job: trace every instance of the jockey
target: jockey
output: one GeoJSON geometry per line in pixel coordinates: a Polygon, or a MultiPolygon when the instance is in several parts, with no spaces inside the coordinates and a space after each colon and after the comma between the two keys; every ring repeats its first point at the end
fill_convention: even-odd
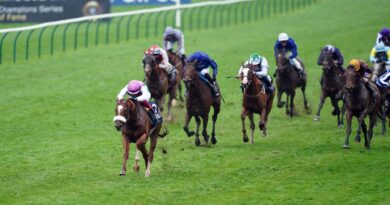
{"type": "Polygon", "coordinates": [[[290,62],[297,70],[300,78],[302,78],[304,73],[303,69],[301,64],[296,58],[298,54],[297,49],[297,45],[296,45],[294,40],[287,35],[287,33],[280,33],[276,42],[274,46],[274,54],[276,59],[277,57],[278,52],[282,51],[287,52],[291,52],[291,55],[287,58],[289,58],[290,62]]]}
{"type": "Polygon", "coordinates": [[[159,123],[157,119],[153,110],[153,108],[149,103],[149,101],[151,97],[151,95],[148,88],[146,84],[145,84],[141,81],[136,80],[132,80],[122,89],[121,90],[117,96],[117,101],[122,100],[126,94],[128,94],[132,100],[140,102],[140,104],[144,107],[147,112],[148,115],[152,122],[152,127],[153,127],[159,123]]]}
{"type": "Polygon", "coordinates": [[[209,88],[211,89],[213,96],[219,96],[220,94],[216,85],[216,78],[218,71],[217,65],[215,61],[209,57],[206,53],[202,52],[194,52],[187,60],[188,63],[195,63],[195,69],[198,71],[200,79],[204,81],[209,88]],[[209,72],[209,68],[210,66],[213,70],[213,76],[211,79],[209,72]]]}
{"type": "Polygon", "coordinates": [[[372,104],[375,104],[376,97],[377,95],[374,88],[372,86],[369,82],[369,77],[371,73],[371,71],[367,63],[366,63],[362,60],[352,59],[349,63],[348,67],[353,68],[357,74],[363,81],[365,85],[369,91],[372,97],[374,103],[372,104]]]}
{"type": "MultiPolygon", "coordinates": [[[[386,70],[389,70],[390,68],[390,48],[386,46],[381,42],[382,43],[378,43],[375,47],[374,46],[370,54],[370,60],[373,64],[374,62],[374,67],[377,66],[379,66],[379,63],[386,63],[386,70]]],[[[375,68],[374,69],[375,71],[375,68]]]]}
{"type": "Polygon", "coordinates": [[[382,28],[382,29],[377,35],[376,44],[378,44],[382,42],[386,46],[390,46],[390,29],[386,28],[382,28]]]}
{"type": "MultiPolygon", "coordinates": [[[[323,49],[322,47],[322,51],[327,51],[331,53],[332,55],[332,59],[333,61],[337,66],[342,73],[344,73],[344,69],[342,68],[343,62],[344,64],[344,59],[342,54],[338,48],[333,46],[334,45],[327,44],[323,49]]],[[[323,65],[323,57],[320,53],[320,55],[317,62],[318,65],[323,65]]]]}
{"type": "Polygon", "coordinates": [[[175,42],[177,42],[177,46],[178,46],[176,51],[181,59],[184,66],[184,63],[186,58],[184,44],[184,37],[183,32],[170,26],[167,27],[166,28],[163,37],[163,47],[166,51],[173,52],[173,47],[175,42]]]}
{"type": "Polygon", "coordinates": [[[176,75],[177,71],[175,67],[170,64],[169,61],[168,56],[165,50],[156,45],[153,45],[145,51],[145,54],[151,54],[155,56],[156,63],[160,66],[159,67],[166,71],[168,73],[169,83],[169,84],[173,83],[176,77],[176,75]]]}
{"type": "MultiPolygon", "coordinates": [[[[257,53],[253,53],[250,57],[248,61],[245,62],[245,65],[249,64],[253,66],[253,70],[256,75],[257,78],[261,81],[264,86],[265,84],[265,89],[267,93],[267,94],[271,94],[274,90],[274,88],[271,81],[271,77],[267,74],[269,66],[268,63],[267,59],[265,57],[261,56],[257,53]]],[[[243,67],[241,67],[239,71],[239,76],[241,72],[243,67]]]]}

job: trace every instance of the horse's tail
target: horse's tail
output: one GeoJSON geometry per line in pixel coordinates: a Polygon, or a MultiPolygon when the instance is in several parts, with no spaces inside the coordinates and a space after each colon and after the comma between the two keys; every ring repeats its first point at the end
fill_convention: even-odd
{"type": "Polygon", "coordinates": [[[158,136],[158,137],[163,138],[169,134],[169,131],[165,126],[164,129],[163,133],[159,133],[158,136]]]}

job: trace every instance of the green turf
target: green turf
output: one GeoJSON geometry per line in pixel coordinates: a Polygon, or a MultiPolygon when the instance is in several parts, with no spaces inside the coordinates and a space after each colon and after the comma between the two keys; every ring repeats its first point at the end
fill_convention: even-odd
{"type": "Polygon", "coordinates": [[[324,0],[303,10],[282,14],[274,18],[233,26],[214,29],[186,32],[186,48],[188,53],[200,50],[207,52],[218,62],[220,71],[218,77],[225,100],[217,125],[217,146],[194,147],[194,138],[187,138],[182,130],[184,109],[179,107],[174,110],[174,122],[166,124],[171,133],[168,137],[159,141],[150,178],[145,178],[143,163],[139,173],[132,172],[135,145],[132,145],[127,177],[118,177],[122,156],[121,138],[112,125],[116,94],[131,79],[143,79],[143,72],[140,66],[143,50],[151,44],[162,42],[157,38],[143,39],[57,54],[17,64],[6,63],[0,66],[0,188],[0,204],[390,204],[390,145],[389,134],[383,137],[379,135],[380,128],[375,128],[371,151],[365,150],[362,144],[351,144],[351,150],[342,150],[345,129],[336,129],[336,119],[330,115],[331,108],[328,101],[323,110],[321,121],[313,122],[320,90],[318,81],[322,70],[316,64],[319,48],[328,43],[338,46],[344,54],[346,61],[354,57],[367,59],[375,40],[376,34],[381,27],[388,26],[390,6],[386,0],[324,0]],[[278,32],[287,31],[299,44],[299,56],[304,60],[309,78],[307,92],[312,114],[304,114],[301,94],[297,93],[296,104],[299,115],[291,119],[284,114],[284,109],[273,108],[268,125],[269,135],[264,139],[256,128],[254,145],[242,143],[240,118],[241,104],[241,94],[238,81],[224,78],[236,74],[241,61],[246,60],[252,52],[257,51],[267,57],[271,64],[270,74],[274,71],[272,48],[278,32]],[[169,152],[162,155],[162,146],[169,152]]]}

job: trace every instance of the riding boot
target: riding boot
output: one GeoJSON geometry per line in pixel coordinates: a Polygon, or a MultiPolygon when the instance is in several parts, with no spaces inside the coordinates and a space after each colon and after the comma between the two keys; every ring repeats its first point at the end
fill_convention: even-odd
{"type": "Polygon", "coordinates": [[[274,79],[276,77],[278,70],[278,66],[277,68],[276,66],[275,71],[273,75],[274,79]]]}
{"type": "Polygon", "coordinates": [[[174,83],[176,76],[177,70],[175,69],[173,69],[171,73],[169,75],[169,85],[172,85],[174,83]]]}
{"type": "Polygon", "coordinates": [[[153,110],[151,109],[147,111],[147,113],[152,122],[152,127],[155,127],[157,124],[157,119],[153,110]]]}
{"type": "Polygon", "coordinates": [[[274,88],[272,84],[267,78],[268,77],[263,77],[259,79],[261,80],[261,81],[265,87],[265,92],[266,90],[267,95],[272,94],[274,92],[274,88]]]}
{"type": "Polygon", "coordinates": [[[211,91],[213,96],[216,97],[220,96],[219,90],[218,89],[215,83],[212,79],[210,75],[208,73],[203,76],[207,79],[206,85],[207,84],[211,91]]]}
{"type": "Polygon", "coordinates": [[[181,57],[182,64],[184,67],[186,59],[186,55],[184,54],[182,54],[181,57]]]}

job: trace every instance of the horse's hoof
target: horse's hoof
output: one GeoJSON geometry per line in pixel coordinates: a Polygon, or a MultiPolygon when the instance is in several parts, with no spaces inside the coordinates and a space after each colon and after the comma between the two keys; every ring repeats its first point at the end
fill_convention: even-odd
{"type": "Polygon", "coordinates": [[[263,132],[263,137],[266,137],[267,135],[267,133],[265,129],[263,132]]]}
{"type": "Polygon", "coordinates": [[[121,170],[119,174],[119,176],[125,176],[126,172],[125,174],[125,171],[121,170]]]}
{"type": "Polygon", "coordinates": [[[250,144],[251,142],[252,146],[254,144],[254,140],[251,140],[250,144]]]}
{"type": "Polygon", "coordinates": [[[170,116],[169,116],[166,118],[167,122],[171,122],[172,121],[172,117],[170,116]]]}
{"type": "Polygon", "coordinates": [[[265,128],[265,124],[264,123],[260,123],[259,125],[259,129],[262,130],[265,128]]]}
{"type": "Polygon", "coordinates": [[[290,110],[286,110],[286,115],[290,115],[291,113],[291,111],[290,110]]]}
{"type": "Polygon", "coordinates": [[[186,133],[188,137],[192,137],[195,133],[194,131],[190,131],[186,132],[186,133]]]}
{"type": "Polygon", "coordinates": [[[172,101],[172,106],[176,107],[175,106],[177,105],[177,101],[178,100],[174,99],[172,101]]]}
{"type": "Polygon", "coordinates": [[[217,142],[216,138],[214,137],[213,138],[212,136],[211,141],[214,146],[217,142]]]}
{"type": "Polygon", "coordinates": [[[349,145],[344,144],[342,147],[342,148],[346,149],[350,149],[349,145]]]}
{"type": "Polygon", "coordinates": [[[361,141],[361,140],[360,136],[356,136],[358,137],[355,137],[355,142],[360,143],[361,141]]]}
{"type": "Polygon", "coordinates": [[[134,168],[133,166],[134,172],[138,172],[140,169],[139,165],[135,165],[134,168]]]}
{"type": "Polygon", "coordinates": [[[150,176],[150,172],[148,171],[145,172],[145,177],[149,177],[150,176]]]}
{"type": "Polygon", "coordinates": [[[207,135],[203,135],[204,139],[206,143],[209,141],[209,136],[207,135]]]}
{"type": "Polygon", "coordinates": [[[247,135],[246,135],[244,136],[243,137],[243,142],[246,143],[250,140],[249,139],[247,135]]]}
{"type": "Polygon", "coordinates": [[[314,121],[319,121],[320,120],[320,116],[316,115],[314,118],[314,121]]]}
{"type": "Polygon", "coordinates": [[[197,138],[199,137],[195,138],[195,146],[200,146],[201,143],[199,138],[197,138]]]}
{"type": "Polygon", "coordinates": [[[279,102],[277,105],[278,108],[282,108],[285,104],[285,102],[279,102]]]}

